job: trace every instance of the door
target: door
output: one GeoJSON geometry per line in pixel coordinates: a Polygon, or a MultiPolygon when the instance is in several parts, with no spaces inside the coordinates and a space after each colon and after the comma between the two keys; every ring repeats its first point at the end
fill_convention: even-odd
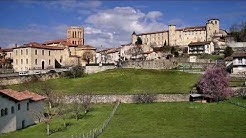
{"type": "Polygon", "coordinates": [[[42,62],[42,69],[44,69],[44,64],[45,64],[43,60],[42,62]]]}
{"type": "Polygon", "coordinates": [[[23,120],[22,123],[22,128],[25,128],[25,120],[23,120]]]}

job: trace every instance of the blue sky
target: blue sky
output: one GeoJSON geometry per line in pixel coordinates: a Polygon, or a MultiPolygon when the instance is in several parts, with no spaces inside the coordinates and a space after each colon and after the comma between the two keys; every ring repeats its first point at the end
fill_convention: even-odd
{"type": "Polygon", "coordinates": [[[220,18],[220,28],[228,30],[232,25],[246,20],[246,2],[238,0],[230,1],[215,0],[201,1],[191,0],[173,1],[155,0],[146,1],[148,0],[122,1],[107,0],[99,1],[93,0],[89,1],[85,0],[61,0],[57,1],[53,0],[49,1],[25,0],[15,0],[11,1],[5,0],[0,0],[0,47],[10,47],[16,43],[19,45],[33,41],[40,42],[57,39],[66,38],[66,30],[67,26],[83,26],[85,30],[85,43],[98,47],[117,47],[123,44],[130,42],[131,33],[135,31],[139,33],[166,30],[168,24],[176,24],[179,29],[179,27],[205,25],[208,18],[220,18]]]}

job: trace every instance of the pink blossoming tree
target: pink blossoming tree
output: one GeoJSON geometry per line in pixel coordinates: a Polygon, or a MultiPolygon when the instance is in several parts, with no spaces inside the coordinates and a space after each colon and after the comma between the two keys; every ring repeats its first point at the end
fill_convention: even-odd
{"type": "Polygon", "coordinates": [[[203,76],[200,80],[198,84],[198,91],[203,94],[211,100],[214,101],[218,102],[219,101],[224,100],[232,96],[233,94],[233,93],[229,86],[229,80],[228,80],[226,71],[222,68],[214,67],[215,68],[210,68],[206,70],[205,74],[203,76]]]}

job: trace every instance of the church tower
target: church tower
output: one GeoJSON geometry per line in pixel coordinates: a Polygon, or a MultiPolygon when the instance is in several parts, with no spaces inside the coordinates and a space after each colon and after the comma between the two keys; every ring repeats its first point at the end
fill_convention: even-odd
{"type": "Polygon", "coordinates": [[[80,45],[84,45],[84,28],[82,27],[74,26],[70,26],[69,28],[68,26],[67,33],[67,42],[72,43],[70,44],[80,45]]]}

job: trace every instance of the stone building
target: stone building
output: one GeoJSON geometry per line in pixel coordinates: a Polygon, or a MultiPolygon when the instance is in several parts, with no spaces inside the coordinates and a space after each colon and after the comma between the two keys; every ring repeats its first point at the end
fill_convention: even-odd
{"type": "Polygon", "coordinates": [[[204,41],[206,42],[192,42],[189,44],[188,45],[188,54],[196,55],[197,54],[212,54],[214,51],[214,46],[213,42],[209,41],[204,41]]]}
{"type": "Polygon", "coordinates": [[[43,43],[31,42],[27,44],[25,44],[21,46],[16,46],[13,50],[12,54],[13,62],[13,67],[15,71],[16,72],[32,70],[36,70],[51,69],[62,67],[73,66],[79,65],[84,66],[89,62],[89,63],[93,63],[95,62],[96,50],[97,49],[92,46],[88,45],[84,45],[84,32],[82,27],[78,27],[72,26],[73,27],[68,27],[67,32],[67,37],[66,39],[62,39],[49,41],[43,43]]]}
{"type": "Polygon", "coordinates": [[[232,54],[231,57],[233,57],[233,73],[236,74],[241,73],[246,74],[246,53],[240,52],[241,53],[236,52],[232,54]]]}
{"type": "Polygon", "coordinates": [[[217,37],[221,37],[227,35],[226,31],[219,28],[220,26],[219,27],[220,22],[219,19],[209,19],[206,24],[205,26],[199,26],[187,27],[178,29],[177,30],[176,25],[170,25],[168,26],[168,30],[164,30],[162,31],[145,33],[137,34],[134,32],[132,35],[132,43],[134,44],[139,36],[142,40],[143,44],[154,45],[161,46],[165,45],[174,46],[188,46],[189,43],[193,42],[197,42],[212,41],[215,36],[217,37]]]}
{"type": "Polygon", "coordinates": [[[28,91],[19,92],[9,89],[3,89],[5,90],[0,90],[0,108],[1,112],[0,121],[0,133],[5,133],[25,128],[26,127],[34,124],[37,122],[39,122],[44,112],[44,107],[43,102],[46,98],[42,96],[28,91]]]}

